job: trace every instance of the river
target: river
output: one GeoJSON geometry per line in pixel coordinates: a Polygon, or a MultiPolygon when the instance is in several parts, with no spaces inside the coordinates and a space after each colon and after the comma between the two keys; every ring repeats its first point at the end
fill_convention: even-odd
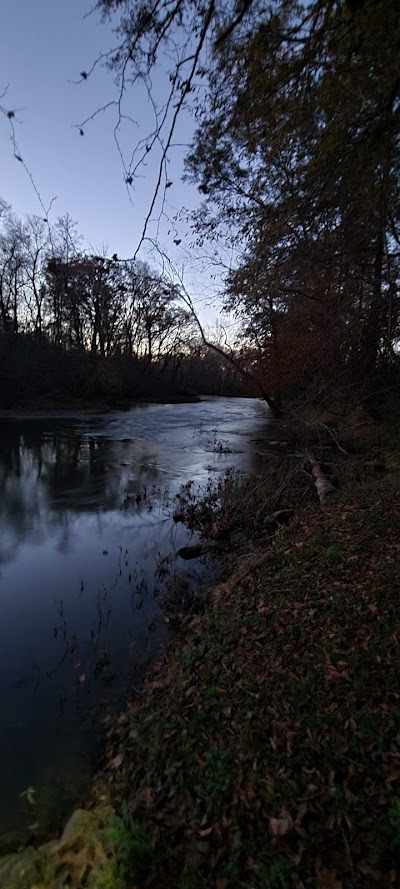
{"type": "Polygon", "coordinates": [[[213,475],[231,467],[248,472],[274,431],[263,402],[250,399],[207,398],[192,404],[139,405],[126,410],[93,415],[34,415],[1,420],[0,455],[0,759],[2,775],[0,801],[0,852],[36,836],[40,839],[56,829],[75,804],[88,793],[105,720],[122,705],[130,683],[134,683],[167,642],[170,632],[159,605],[164,589],[159,561],[165,559],[166,573],[185,572],[192,585],[200,585],[207,569],[200,560],[184,563],[175,552],[190,539],[186,529],[172,520],[171,499],[187,480],[203,485],[213,475]]]}

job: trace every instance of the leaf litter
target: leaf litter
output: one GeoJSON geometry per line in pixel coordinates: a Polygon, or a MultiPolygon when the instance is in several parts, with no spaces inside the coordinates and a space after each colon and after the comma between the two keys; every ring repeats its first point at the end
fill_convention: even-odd
{"type": "Polygon", "coordinates": [[[277,529],[273,546],[251,553],[229,580],[210,592],[201,615],[179,615],[179,630],[165,658],[146,679],[141,694],[131,700],[124,719],[109,730],[107,759],[102,770],[116,808],[147,829],[153,852],[144,876],[131,875],[137,886],[228,889],[244,887],[348,889],[400,886],[400,585],[399,581],[400,475],[395,465],[384,479],[357,483],[344,477],[339,498],[325,510],[308,505],[291,526],[277,529]]]}

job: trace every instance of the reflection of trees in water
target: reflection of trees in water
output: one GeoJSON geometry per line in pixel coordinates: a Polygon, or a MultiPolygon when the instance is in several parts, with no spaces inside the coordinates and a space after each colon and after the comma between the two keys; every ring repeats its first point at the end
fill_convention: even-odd
{"type": "Polygon", "coordinates": [[[1,531],[0,562],[13,559],[17,545],[28,539],[39,544],[54,531],[54,526],[60,529],[59,549],[65,550],[68,546],[71,513],[76,514],[140,507],[144,487],[156,480],[158,473],[155,454],[148,443],[136,440],[120,442],[98,437],[87,437],[70,427],[48,432],[33,422],[22,425],[5,425],[0,444],[0,527],[1,531]]]}

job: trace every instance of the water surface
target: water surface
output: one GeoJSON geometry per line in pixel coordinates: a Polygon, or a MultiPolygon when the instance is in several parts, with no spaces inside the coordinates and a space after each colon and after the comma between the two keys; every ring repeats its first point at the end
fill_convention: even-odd
{"type": "Polygon", "coordinates": [[[2,768],[0,804],[0,850],[33,834],[47,835],[89,789],[94,759],[106,714],[121,705],[128,688],[167,642],[169,629],[158,606],[164,587],[157,568],[166,557],[169,571],[188,572],[191,583],[198,583],[204,570],[199,562],[184,563],[173,554],[188,541],[187,530],[171,520],[171,499],[185,481],[206,482],[210,475],[232,466],[249,471],[268,422],[264,405],[256,400],[209,398],[195,404],[135,406],[127,411],[88,416],[43,416],[0,421],[0,761],[2,768]],[[33,787],[35,806],[29,804],[25,790],[33,787]]]}

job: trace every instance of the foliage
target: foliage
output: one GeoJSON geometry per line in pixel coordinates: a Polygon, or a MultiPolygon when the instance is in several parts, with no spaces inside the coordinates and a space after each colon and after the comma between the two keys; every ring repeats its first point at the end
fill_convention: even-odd
{"type": "Polygon", "coordinates": [[[203,116],[187,165],[206,196],[206,207],[197,214],[197,227],[207,234],[217,220],[219,225],[235,220],[235,232],[243,246],[240,264],[228,277],[227,303],[243,319],[260,373],[271,375],[277,388],[290,395],[300,388],[315,393],[361,379],[383,361],[391,361],[398,336],[399,312],[397,295],[399,218],[398,213],[398,174],[399,74],[397,46],[399,23],[396,4],[388,0],[366,4],[353,16],[340,4],[310,4],[300,19],[297,4],[278,5],[269,20],[255,19],[244,35],[227,47],[210,82],[210,103],[203,116]]]}
{"type": "MultiPolygon", "coordinates": [[[[120,14],[118,33],[121,40],[118,50],[107,54],[107,62],[119,75],[122,99],[130,83],[143,82],[150,91],[152,69],[161,63],[170,66],[170,90],[165,116],[160,113],[160,127],[167,126],[157,191],[164,178],[165,162],[180,110],[190,104],[198,127],[187,160],[187,172],[205,198],[194,218],[195,242],[202,246],[205,240],[233,245],[238,260],[227,276],[225,304],[236,313],[241,326],[241,360],[266,393],[269,404],[277,406],[282,397],[318,400],[330,393],[363,383],[383,367],[396,367],[400,319],[398,294],[400,229],[398,152],[400,103],[399,20],[396,0],[372,0],[299,3],[295,0],[276,0],[266,6],[252,0],[239,7],[228,0],[216,0],[200,5],[189,0],[158,4],[150,10],[137,0],[122,5],[116,0],[98,0],[101,11],[120,14]]],[[[127,181],[132,182],[147,154],[140,155],[140,143],[127,181]]],[[[152,148],[154,137],[146,145],[146,152],[152,148]]],[[[153,199],[143,234],[155,203],[153,199]]]]}
{"type": "Polygon", "coordinates": [[[145,827],[139,824],[134,823],[128,813],[125,820],[120,817],[114,816],[110,821],[108,831],[108,836],[116,851],[118,863],[118,869],[121,877],[125,877],[127,873],[132,871],[138,879],[142,880],[146,875],[150,867],[152,855],[151,837],[145,827]]]}

